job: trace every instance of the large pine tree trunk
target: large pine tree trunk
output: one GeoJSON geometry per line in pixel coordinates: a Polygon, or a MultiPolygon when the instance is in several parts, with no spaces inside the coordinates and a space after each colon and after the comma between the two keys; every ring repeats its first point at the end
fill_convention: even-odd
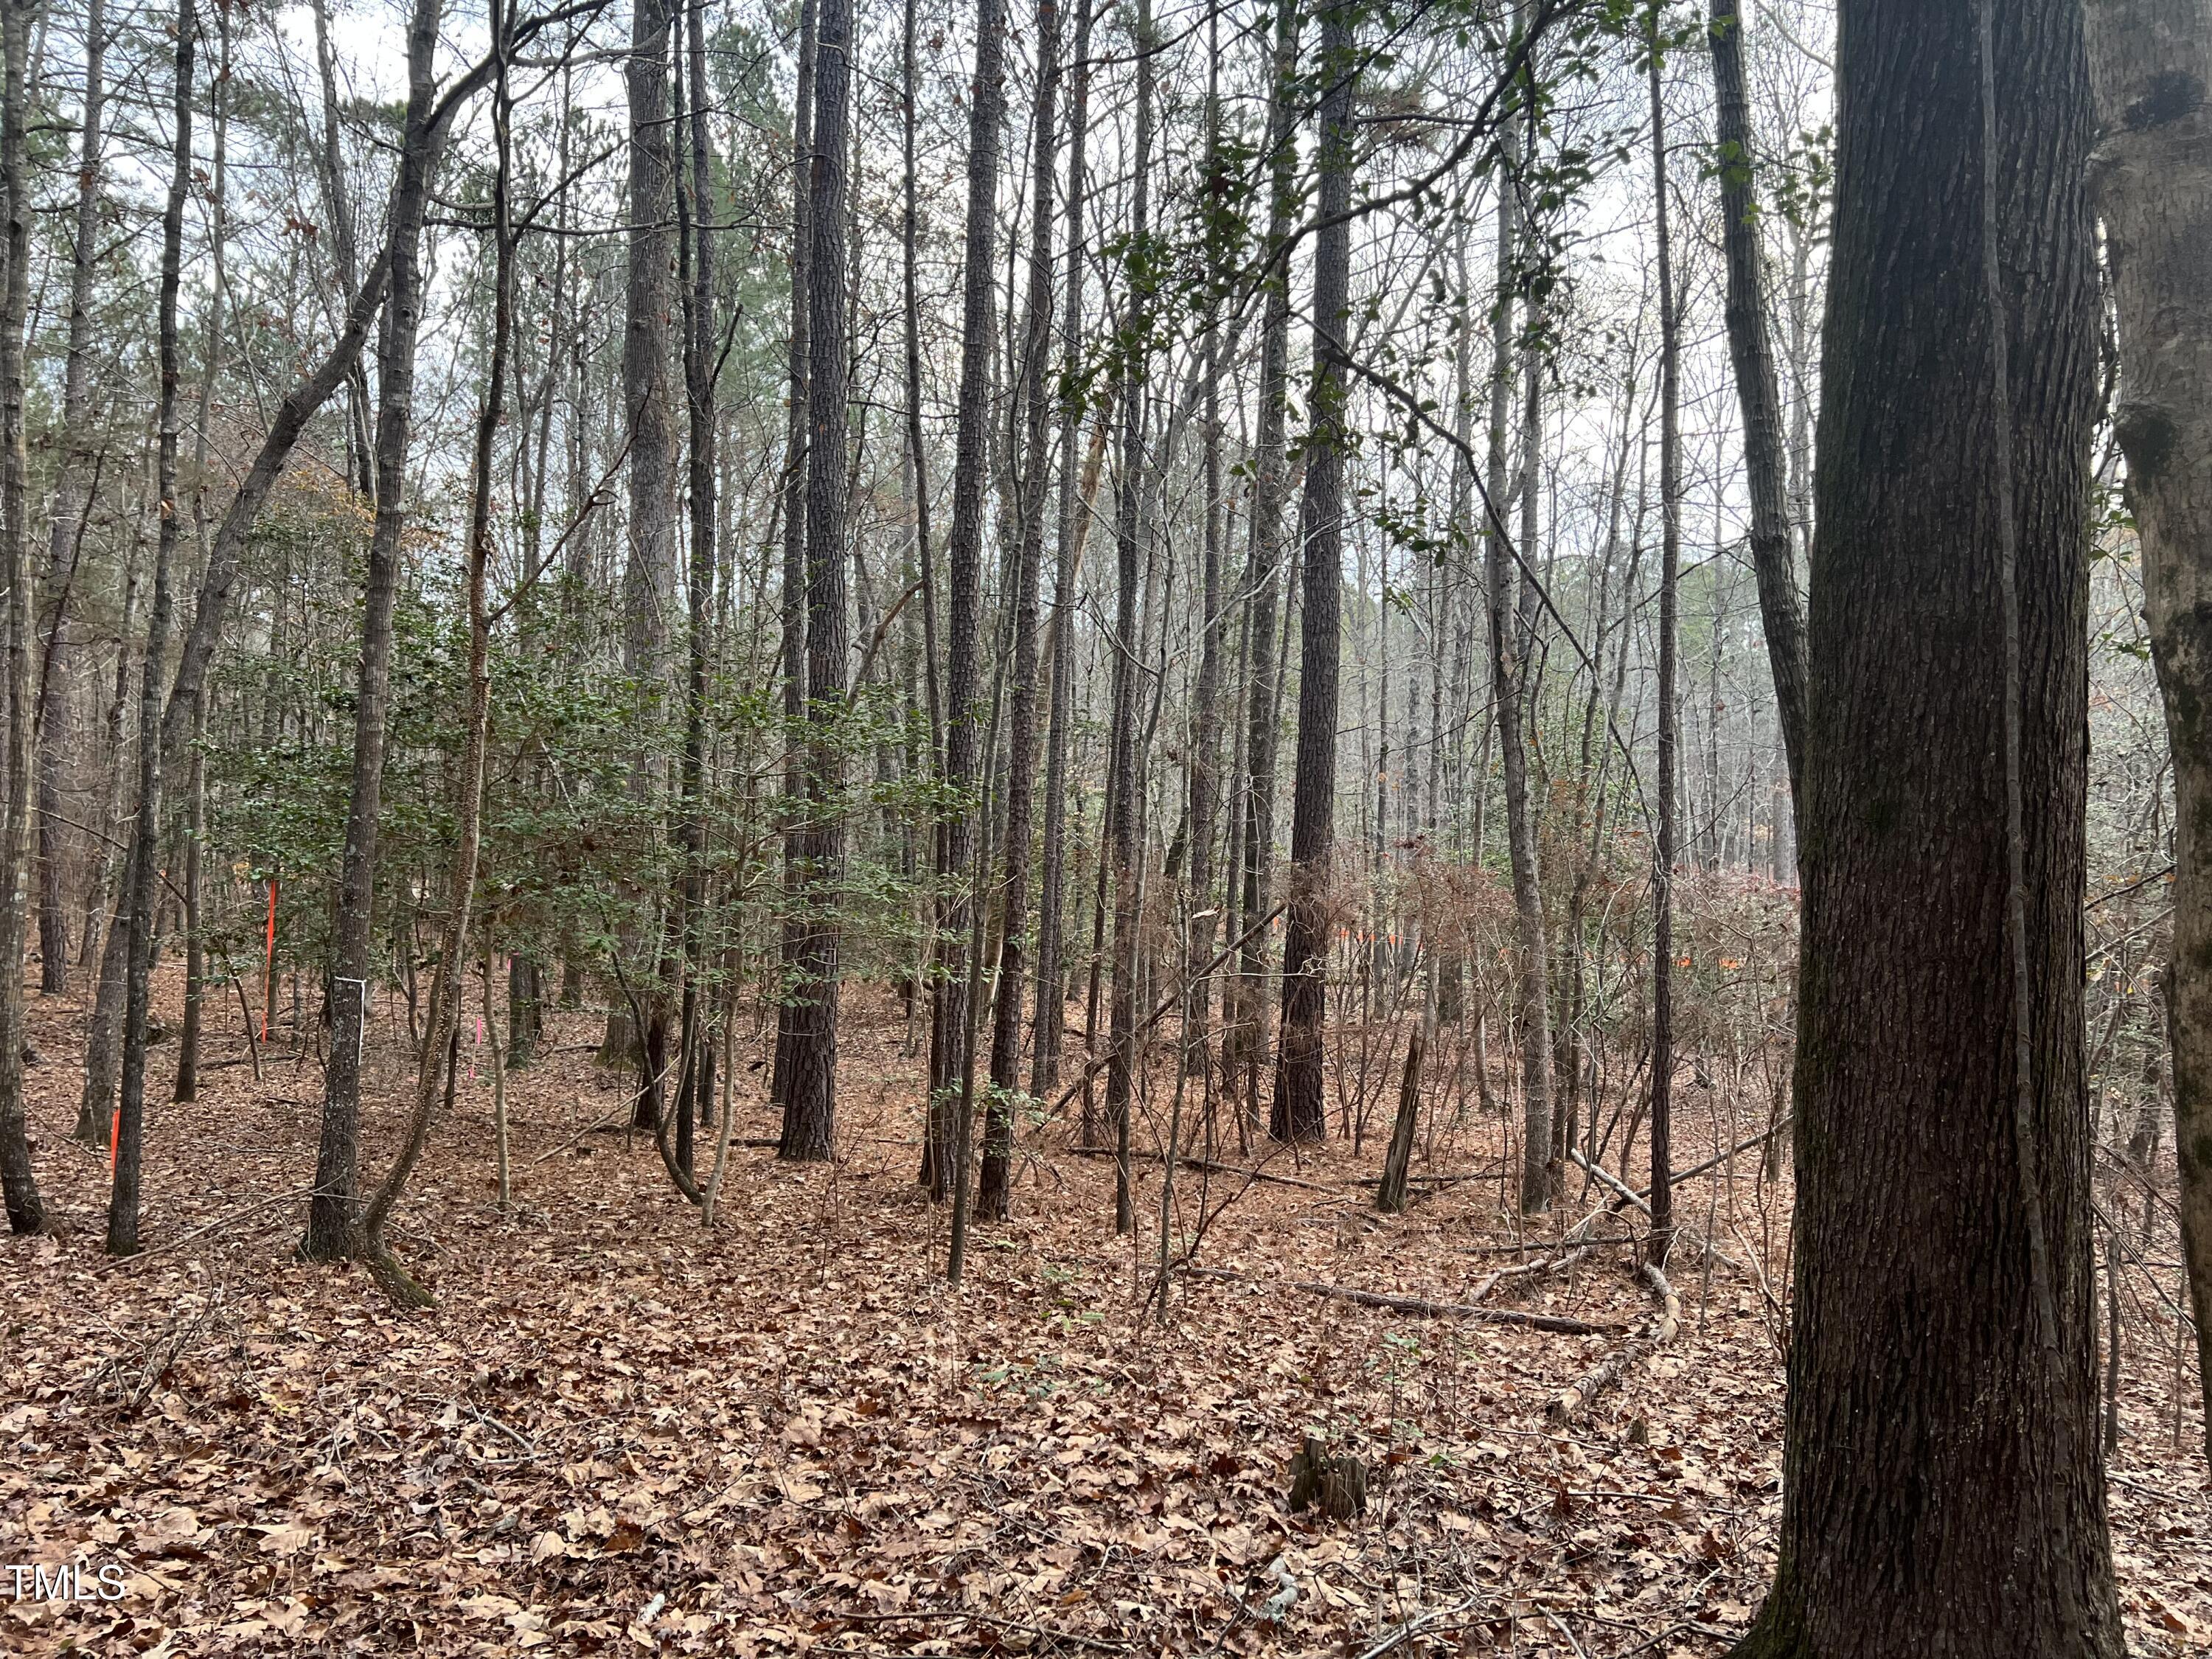
{"type": "Polygon", "coordinates": [[[844,856],[841,761],[831,727],[842,720],[847,683],[846,550],[848,403],[846,198],[852,15],[849,0],[822,0],[817,13],[809,214],[806,556],[807,746],[802,823],[795,840],[799,872],[795,895],[799,928],[778,1041],[787,1062],[779,1158],[798,1160],[827,1159],[834,1152],[840,927],[836,906],[844,856]]]}
{"type": "Polygon", "coordinates": [[[2208,1429],[2212,1431],[2212,11],[2203,0],[2090,0],[2085,10],[2100,125],[2096,177],[2120,337],[2121,385],[2116,429],[2129,465],[2128,489],[2141,544],[2151,642],[2169,722],[2176,799],[2173,969],[2168,978],[2180,1209],[2208,1429]]]}
{"type": "Polygon", "coordinates": [[[1278,1069],[1268,1133],[1280,1141],[1319,1141],[1326,1128],[1323,1084],[1327,963],[1330,948],[1328,902],[1334,825],[1346,370],[1348,351],[1351,190],[1353,163],[1352,113],[1356,74],[1350,6],[1338,0],[1322,16],[1320,70],[1326,89],[1320,110],[1318,210],[1313,302],[1315,362],[1301,521],[1303,541],[1300,690],[1278,1069]]]}
{"type": "Polygon", "coordinates": [[[2090,127],[2079,9],[2063,0],[2023,0],[2005,8],[1994,54],[1994,142],[1984,141],[1974,0],[1847,0],[1840,11],[1838,183],[1820,429],[1802,858],[1804,893],[1796,1089],[1797,1249],[1778,1582],[1739,1656],[1948,1654],[1963,1659],[2115,1659],[2123,1652],[2104,1504],[2092,1297],[2090,1152],[2082,1051],[2087,450],[2095,400],[2097,306],[2085,181],[2090,127]],[[2018,775],[2004,764],[2008,678],[2017,684],[2018,775]],[[2007,918],[2012,893],[2022,900],[2023,986],[2007,918]],[[1993,328],[1984,255],[2000,276],[2002,336],[1993,328]],[[2017,658],[2008,661],[2007,587],[2017,586],[2017,658]]]}

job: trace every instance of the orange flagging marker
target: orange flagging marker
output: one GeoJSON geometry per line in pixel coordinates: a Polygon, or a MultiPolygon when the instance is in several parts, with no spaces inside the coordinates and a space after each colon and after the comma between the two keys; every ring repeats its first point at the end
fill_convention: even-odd
{"type": "Polygon", "coordinates": [[[273,966],[276,932],[278,884],[276,878],[273,875],[267,880],[268,901],[264,953],[264,1011],[261,1040],[264,1046],[269,1042],[270,1028],[273,1019],[274,986],[273,966]]]}

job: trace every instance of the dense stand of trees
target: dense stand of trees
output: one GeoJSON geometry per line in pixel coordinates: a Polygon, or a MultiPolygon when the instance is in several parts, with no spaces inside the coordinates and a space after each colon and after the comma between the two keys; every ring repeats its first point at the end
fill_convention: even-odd
{"type": "Polygon", "coordinates": [[[1406,1100],[1495,1126],[1504,1201],[1529,1218],[1647,1159],[1651,1264],[1713,1246],[1669,1202],[1676,1105],[1719,1073],[1768,1078],[1768,1178],[1796,1181],[1788,1490],[1779,1579],[1742,1653],[2120,1651],[2100,1484],[2094,1261],[2146,1254],[2166,1100],[2200,1336],[2212,1319],[2203,743],[2208,21],[2200,1],[1988,1],[1844,0],[1833,38],[1801,6],[1554,1],[938,3],[411,0],[402,16],[0,0],[0,567],[7,581],[0,882],[0,1174],[16,1231],[45,1224],[22,1099],[27,985],[87,1004],[80,1136],[113,1152],[107,1249],[137,1252],[148,1117],[193,1096],[219,1022],[321,1062],[320,1140],[301,1249],[423,1298],[384,1240],[448,1090],[464,996],[504,976],[507,1064],[531,1064],[547,1006],[593,1007],[673,1185],[711,1215],[732,1104],[757,1047],[784,1160],[835,1159],[855,988],[891,987],[928,1085],[912,1105],[921,1185],[949,1209],[950,1262],[1021,1205],[1024,1141],[1057,1122],[1116,1160],[1115,1228],[1139,1229],[1133,1159],[1367,1138],[1403,1048],[1406,1100]],[[2099,380],[2097,211],[2116,301],[2117,379],[2099,380]],[[187,974],[174,1073],[159,1064],[164,963],[187,974]]]}

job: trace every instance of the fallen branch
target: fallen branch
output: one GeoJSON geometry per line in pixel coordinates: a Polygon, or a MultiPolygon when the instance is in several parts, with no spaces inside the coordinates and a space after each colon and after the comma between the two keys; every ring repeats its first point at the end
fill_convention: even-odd
{"type": "Polygon", "coordinates": [[[1562,1255],[1498,1269],[1486,1278],[1469,1298],[1473,1303],[1483,1303],[1502,1285],[1534,1279],[1578,1263],[1590,1255],[1593,1246],[1583,1245],[1562,1255]]]}
{"type": "Polygon", "coordinates": [[[1670,1342],[1679,1328],[1681,1310],[1679,1297],[1661,1269],[1647,1262],[1638,1272],[1659,1300],[1659,1307],[1649,1323],[1558,1395],[1547,1410],[1554,1422],[1570,1423],[1583,1415],[1599,1395],[1622,1378],[1630,1367],[1654,1348],[1670,1342]]]}
{"type": "MultiPolygon", "coordinates": [[[[1648,1219],[1651,1213],[1647,1198],[1629,1188],[1618,1177],[1577,1151],[1570,1149],[1570,1159],[1612,1191],[1620,1201],[1635,1209],[1648,1219]]],[[[1703,1253],[1702,1259],[1716,1260],[1740,1272],[1748,1272],[1742,1264],[1715,1246],[1708,1237],[1688,1226],[1677,1224],[1675,1230],[1677,1238],[1688,1240],[1703,1253]]],[[[1596,1219],[1595,1215],[1569,1232],[1570,1239],[1596,1219]]],[[[1697,1173],[1712,1166],[1709,1164],[1688,1173],[1697,1173]]]]}
{"type": "MultiPolygon", "coordinates": [[[[1620,1325],[1595,1323],[1574,1318],[1481,1307],[1468,1303],[1442,1303],[1424,1298],[1386,1294],[1305,1280],[1278,1281],[1289,1288],[1375,1309],[1419,1317],[1451,1317],[1531,1328],[1553,1334],[1577,1335],[1609,1334],[1620,1331],[1620,1325]]],[[[1250,1275],[1227,1269],[1190,1266],[1184,1270],[1195,1277],[1243,1282],[1261,1282],[1250,1275]]]]}
{"type": "MultiPolygon", "coordinates": [[[[1698,1164],[1670,1176],[1670,1186],[1674,1186],[1704,1174],[1729,1161],[1743,1152],[1766,1144],[1771,1139],[1788,1130],[1795,1115],[1784,1115],[1770,1128],[1746,1139],[1698,1164]]],[[[1648,1199],[1649,1192],[1647,1188],[1638,1195],[1648,1199]]]]}
{"type": "MultiPolygon", "coordinates": [[[[1176,1159],[1179,1167],[1297,1188],[1335,1196],[1336,1189],[1330,1186],[1296,1177],[1273,1174],[1264,1170],[1183,1156],[1176,1159]]],[[[1116,1158],[1116,1148],[1071,1146],[1066,1150],[1075,1155],[1091,1158],[1116,1158]]],[[[1132,1150],[1129,1155],[1133,1161],[1162,1162],[1163,1155],[1158,1152],[1132,1150]]]]}
{"type": "Polygon", "coordinates": [[[1380,1659],[1431,1627],[1455,1617],[1473,1607],[1477,1598],[1470,1595],[1450,1606],[1432,1609],[1417,1615],[1392,1630],[1359,1656],[1359,1659],[1380,1659]]]}
{"type": "Polygon", "coordinates": [[[219,1217],[175,1238],[126,1256],[114,1258],[94,1271],[94,1276],[104,1277],[137,1266],[248,1217],[314,1196],[314,1188],[311,1187],[271,1195],[219,1217]]]}

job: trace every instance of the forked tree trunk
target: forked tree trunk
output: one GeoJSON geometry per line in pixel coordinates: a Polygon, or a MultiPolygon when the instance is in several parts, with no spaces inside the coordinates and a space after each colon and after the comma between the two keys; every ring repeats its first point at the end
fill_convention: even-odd
{"type": "Polygon", "coordinates": [[[2212,12],[2203,0],[2087,0],[2087,36],[2100,118],[2095,174],[2119,330],[2121,378],[2116,428],[2128,465],[2128,490],[2142,551],[2151,644],[2168,719],[2176,795],[2174,931],[2168,987],[2181,1221],[2208,1431],[2212,1433],[2212,12]]]}
{"type": "Polygon", "coordinates": [[[1803,914],[1796,1097],[1796,1259],[1777,1581],[1737,1659],[1942,1653],[1962,1659],[2115,1659],[2124,1651],[2112,1579],[2098,1417],[2082,994],[2088,448],[2095,408],[2097,302],[2086,178],[2091,123],[2079,8],[2063,0],[2014,0],[1995,35],[1992,138],[1984,137],[1977,12],[1994,0],[1845,0],[1839,20],[1838,179],[1820,427],[1802,842],[1803,914]],[[2008,678],[2019,687],[2016,775],[1992,736],[2008,726],[2008,678]],[[2009,894],[2021,898],[2026,985],[2008,943],[2009,894]]]}
{"type": "Polygon", "coordinates": [[[1314,368],[1301,520],[1303,543],[1300,689],[1278,1068],[1268,1132],[1279,1142],[1318,1142],[1326,1129],[1323,1073],[1329,932],[1328,904],[1334,836],[1339,677],[1344,455],[1346,451],[1350,271],[1350,207],[1353,163],[1352,103],[1358,75],[1352,45],[1352,14],[1346,0],[1335,0],[1322,15],[1319,68],[1325,90],[1320,109],[1318,210],[1314,272],[1314,368]]]}

